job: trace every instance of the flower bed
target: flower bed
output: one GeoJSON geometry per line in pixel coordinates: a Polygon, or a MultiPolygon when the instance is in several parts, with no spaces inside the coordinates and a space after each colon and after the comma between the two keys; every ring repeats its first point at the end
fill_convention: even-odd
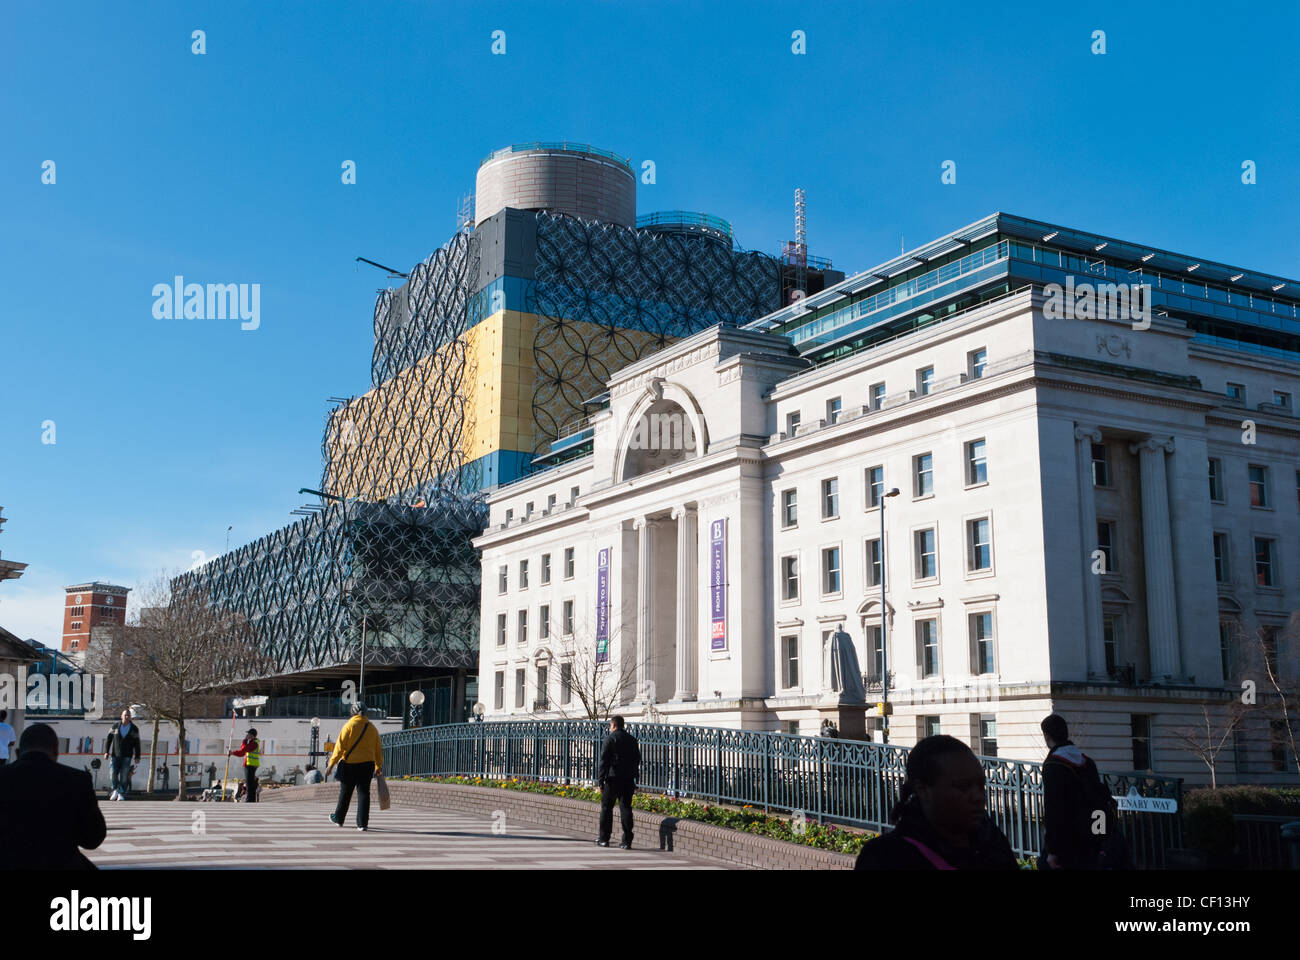
{"type": "MultiPolygon", "coordinates": [[[[838,853],[856,855],[875,834],[843,827],[801,821],[762,812],[749,805],[738,808],[677,799],[657,794],[638,792],[633,799],[633,808],[668,816],[707,823],[838,853]]],[[[575,784],[548,783],[511,778],[507,780],[460,776],[405,776],[392,779],[420,782],[427,782],[512,790],[599,803],[602,794],[599,789],[575,784]]]]}

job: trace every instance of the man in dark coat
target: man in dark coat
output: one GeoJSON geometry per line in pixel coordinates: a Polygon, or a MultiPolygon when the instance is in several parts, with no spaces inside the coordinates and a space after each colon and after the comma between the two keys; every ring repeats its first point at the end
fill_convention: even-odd
{"type": "Polygon", "coordinates": [[[130,789],[130,772],[133,764],[139,761],[141,753],[141,739],[139,729],[133,722],[130,710],[125,708],[120,715],[120,723],[114,724],[105,742],[105,757],[110,763],[110,781],[113,791],[110,795],[111,800],[124,800],[130,789]]]}
{"type": "Polygon", "coordinates": [[[1102,783],[1095,763],[1070,741],[1067,722],[1060,715],[1051,714],[1040,725],[1049,752],[1042,769],[1045,830],[1042,861],[1051,869],[1097,869],[1107,832],[1118,827],[1113,801],[1102,783]]]}
{"type": "Polygon", "coordinates": [[[95,869],[94,864],[81,853],[79,848],[96,849],[106,837],[106,824],[97,802],[91,777],[87,772],[57,763],[58,741],[52,726],[38,723],[28,726],[21,735],[18,748],[19,759],[0,768],[0,870],[37,869],[95,869]]]}
{"type": "Polygon", "coordinates": [[[619,848],[630,849],[633,841],[633,816],[631,804],[635,790],[639,771],[640,755],[638,740],[625,730],[625,719],[621,716],[613,716],[610,722],[609,733],[603,742],[598,779],[602,792],[598,845],[608,847],[612,831],[614,802],[618,801],[623,837],[619,848]]]}

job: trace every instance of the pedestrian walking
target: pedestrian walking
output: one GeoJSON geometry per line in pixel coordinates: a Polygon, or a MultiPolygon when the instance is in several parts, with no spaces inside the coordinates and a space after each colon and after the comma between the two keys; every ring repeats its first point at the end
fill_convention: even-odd
{"type": "Polygon", "coordinates": [[[141,752],[141,736],[138,728],[134,723],[129,709],[123,709],[119,722],[113,725],[105,742],[104,757],[110,761],[110,785],[112,789],[109,800],[125,800],[130,791],[132,765],[140,760],[141,752]]]}
{"type": "Polygon", "coordinates": [[[1081,870],[1105,868],[1121,868],[1127,866],[1127,850],[1119,827],[1117,805],[1102,781],[1095,763],[1070,740],[1067,721],[1059,714],[1051,714],[1039,724],[1049,752],[1042,769],[1045,831],[1040,864],[1049,869],[1081,870]]]}
{"type": "Polygon", "coordinates": [[[166,791],[169,786],[170,768],[165,759],[164,762],[159,766],[158,771],[160,777],[162,790],[166,791]]]}
{"type": "Polygon", "coordinates": [[[610,721],[609,732],[603,742],[598,779],[602,794],[597,845],[609,847],[613,823],[613,807],[616,801],[619,806],[622,831],[621,849],[630,849],[632,845],[634,820],[631,803],[636,787],[639,772],[640,754],[638,740],[625,730],[625,719],[621,716],[613,716],[610,721]]]}
{"type": "Polygon", "coordinates": [[[46,724],[38,723],[27,726],[19,740],[16,760],[0,769],[0,870],[63,869],[95,869],[94,864],[78,848],[96,849],[106,837],[106,824],[97,802],[91,775],[85,771],[58,763],[58,740],[54,729],[46,724]]]}
{"type": "Polygon", "coordinates": [[[258,777],[258,768],[260,764],[260,747],[257,737],[257,732],[255,728],[249,728],[239,747],[233,750],[228,751],[228,756],[243,757],[245,776],[245,800],[250,803],[257,801],[258,777]]]}
{"type": "Polygon", "coordinates": [[[906,778],[891,817],[895,825],[892,831],[867,842],[857,858],[856,870],[913,870],[1018,869],[1018,863],[1007,839],[987,815],[984,769],[968,746],[951,736],[935,735],[922,740],[907,754],[906,778]]]}
{"type": "Polygon", "coordinates": [[[359,831],[368,831],[370,804],[370,787],[372,779],[382,771],[382,747],[378,731],[365,715],[363,703],[357,702],[352,705],[352,716],[342,729],[329,760],[329,767],[334,768],[334,777],[341,783],[335,812],[329,815],[330,822],[342,827],[346,819],[353,793],[357,792],[356,826],[359,831]]]}
{"type": "Polygon", "coordinates": [[[4,766],[8,761],[15,743],[16,735],[14,728],[6,722],[8,711],[0,708],[0,767],[4,766]]]}

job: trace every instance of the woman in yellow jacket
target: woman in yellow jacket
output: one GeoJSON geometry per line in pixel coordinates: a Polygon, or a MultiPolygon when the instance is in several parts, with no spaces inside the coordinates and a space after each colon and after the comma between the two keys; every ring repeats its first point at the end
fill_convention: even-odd
{"type": "Polygon", "coordinates": [[[356,821],[358,830],[367,831],[370,805],[370,787],[373,776],[382,771],[382,747],[378,730],[366,719],[363,703],[357,702],[352,705],[352,716],[344,726],[329,760],[331,768],[338,763],[339,796],[335,812],[329,815],[330,821],[340,827],[344,825],[354,789],[358,791],[356,821]]]}

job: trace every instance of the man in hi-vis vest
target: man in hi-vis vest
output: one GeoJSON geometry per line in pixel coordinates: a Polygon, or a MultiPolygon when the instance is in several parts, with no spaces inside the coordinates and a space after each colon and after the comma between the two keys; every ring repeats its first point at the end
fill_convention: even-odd
{"type": "Polygon", "coordinates": [[[260,764],[260,750],[257,738],[257,731],[250,727],[239,748],[228,752],[229,756],[243,757],[244,761],[246,792],[246,802],[256,802],[257,796],[257,771],[260,764]]]}

